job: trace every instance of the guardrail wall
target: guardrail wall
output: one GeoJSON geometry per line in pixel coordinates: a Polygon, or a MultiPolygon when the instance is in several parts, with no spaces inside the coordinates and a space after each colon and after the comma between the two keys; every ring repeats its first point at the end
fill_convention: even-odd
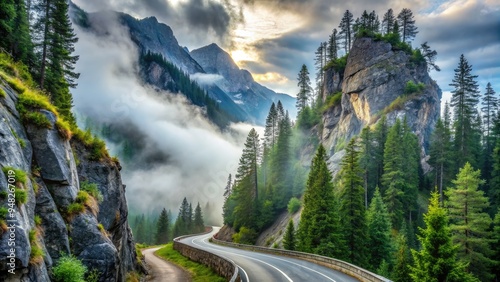
{"type": "MultiPolygon", "coordinates": [[[[180,240],[189,237],[200,235],[201,234],[195,234],[191,235],[181,236],[174,239],[173,248],[184,256],[189,258],[194,261],[205,265],[209,267],[215,271],[215,272],[224,277],[231,282],[239,282],[240,278],[237,266],[233,262],[226,259],[217,255],[180,242],[180,240]]],[[[206,233],[210,233],[210,231],[206,233]]]]}

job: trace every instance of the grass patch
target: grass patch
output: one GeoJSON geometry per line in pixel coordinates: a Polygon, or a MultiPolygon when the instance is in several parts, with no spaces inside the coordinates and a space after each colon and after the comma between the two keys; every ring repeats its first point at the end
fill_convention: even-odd
{"type": "Polygon", "coordinates": [[[8,213],[8,209],[5,207],[0,207],[0,235],[7,231],[8,229],[8,225],[7,227],[6,221],[8,213]]]}
{"type": "Polygon", "coordinates": [[[88,182],[89,181],[84,181],[80,183],[80,190],[81,190],[86,192],[93,197],[100,203],[103,201],[103,197],[101,192],[99,190],[97,184],[88,182]]]}
{"type": "Polygon", "coordinates": [[[85,267],[82,262],[73,256],[64,256],[59,259],[58,264],[53,267],[52,271],[54,276],[54,280],[57,282],[85,282],[84,276],[87,271],[86,265],[85,267]]]}
{"type": "Polygon", "coordinates": [[[7,95],[5,91],[1,88],[0,89],[0,97],[5,98],[6,98],[7,95]]]}
{"type": "Polygon", "coordinates": [[[43,262],[43,258],[44,254],[43,250],[38,239],[39,233],[36,229],[33,229],[29,231],[29,239],[31,248],[30,259],[30,263],[33,264],[39,264],[43,262]]]}
{"type": "Polygon", "coordinates": [[[22,171],[24,170],[14,168],[9,166],[8,166],[1,168],[4,173],[7,179],[14,177],[15,181],[16,187],[21,188],[25,186],[28,178],[26,172],[22,171]]]}
{"type": "Polygon", "coordinates": [[[411,80],[407,82],[405,86],[404,93],[405,95],[409,95],[417,93],[421,93],[425,88],[425,83],[424,85],[421,81],[417,84],[411,80]]]}
{"type": "Polygon", "coordinates": [[[342,73],[344,73],[347,63],[347,59],[348,55],[347,54],[337,59],[332,60],[327,63],[324,67],[323,70],[327,70],[331,68],[333,68],[335,72],[342,73]]]}
{"type": "Polygon", "coordinates": [[[80,204],[89,209],[93,214],[97,216],[99,209],[98,204],[95,198],[85,191],[80,190],[77,195],[76,200],[75,198],[75,203],[80,204]]]}
{"type": "Polygon", "coordinates": [[[71,218],[76,215],[83,213],[85,210],[85,206],[81,203],[74,202],[76,203],[72,203],[68,206],[67,211],[66,213],[69,218],[71,218]]]}
{"type": "Polygon", "coordinates": [[[28,198],[28,192],[22,189],[16,188],[14,193],[15,195],[15,202],[18,206],[26,203],[28,198]]]}
{"type": "Polygon", "coordinates": [[[73,132],[73,137],[81,142],[90,151],[89,160],[94,161],[99,161],[105,159],[107,160],[111,158],[107,150],[105,142],[96,136],[94,136],[88,128],[86,131],[79,129],[75,129],[73,132]]]}
{"type": "Polygon", "coordinates": [[[52,125],[49,119],[43,114],[39,112],[28,112],[24,114],[23,113],[22,118],[23,122],[26,123],[35,125],[40,128],[43,128],[52,129],[52,125]]]}
{"type": "Polygon", "coordinates": [[[332,94],[334,95],[329,95],[326,99],[325,103],[321,109],[323,113],[327,111],[329,109],[340,104],[341,102],[342,94],[343,93],[339,91],[339,92],[332,94]]]}
{"type": "Polygon", "coordinates": [[[24,93],[27,89],[21,80],[17,78],[7,78],[7,80],[6,80],[10,87],[20,94],[24,93]]]}
{"type": "Polygon", "coordinates": [[[40,226],[42,224],[42,220],[40,216],[39,215],[35,215],[34,220],[36,226],[40,226]]]}
{"type": "Polygon", "coordinates": [[[99,223],[97,226],[99,230],[101,233],[102,234],[106,237],[109,237],[110,235],[104,227],[103,224],[99,223]]]}
{"type": "Polygon", "coordinates": [[[173,249],[173,243],[169,243],[163,248],[157,251],[156,254],[165,259],[181,267],[186,270],[190,273],[192,277],[192,281],[197,282],[222,282],[227,280],[217,274],[210,268],[198,263],[194,262],[187,258],[181,255],[180,253],[173,249]]]}
{"type": "Polygon", "coordinates": [[[140,275],[136,272],[135,271],[127,273],[126,278],[126,282],[139,282],[140,280],[140,275]]]}
{"type": "Polygon", "coordinates": [[[15,131],[11,128],[11,132],[18,142],[21,147],[21,148],[25,148],[26,147],[26,143],[24,139],[20,138],[15,131]]]}
{"type": "Polygon", "coordinates": [[[60,118],[58,118],[56,122],[56,128],[60,136],[65,140],[70,140],[72,136],[72,133],[70,124],[66,121],[60,118]]]}

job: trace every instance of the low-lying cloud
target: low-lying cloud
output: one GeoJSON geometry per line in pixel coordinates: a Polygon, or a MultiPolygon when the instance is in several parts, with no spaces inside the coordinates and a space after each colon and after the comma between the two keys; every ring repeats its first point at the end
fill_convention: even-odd
{"type": "MultiPolygon", "coordinates": [[[[106,39],[76,28],[79,41],[76,46],[76,53],[81,56],[76,68],[81,74],[78,87],[73,91],[75,108],[80,115],[89,116],[103,123],[113,123],[137,128],[145,142],[149,142],[152,146],[145,146],[168,156],[168,161],[149,165],[139,158],[133,166],[125,166],[122,173],[130,208],[135,211],[146,212],[156,211],[164,207],[171,210],[175,214],[183,198],[187,197],[195,206],[198,201],[203,207],[208,201],[215,211],[210,217],[220,219],[223,192],[228,174],[235,171],[248,128],[237,125],[227,132],[221,132],[204,117],[202,109],[189,104],[183,95],[161,92],[144,85],[137,76],[138,51],[129,38],[127,31],[110,20],[108,24],[110,33],[106,39]]],[[[108,146],[114,149],[119,143],[108,146]]]]}
{"type": "Polygon", "coordinates": [[[195,81],[202,86],[209,86],[214,84],[223,79],[225,78],[221,75],[217,74],[195,73],[191,75],[190,74],[190,78],[195,81]]]}

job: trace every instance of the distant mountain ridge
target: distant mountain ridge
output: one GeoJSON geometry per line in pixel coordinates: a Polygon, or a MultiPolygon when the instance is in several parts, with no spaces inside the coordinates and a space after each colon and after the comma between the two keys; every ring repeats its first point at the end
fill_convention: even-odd
{"type": "MultiPolygon", "coordinates": [[[[154,17],[150,17],[142,19],[137,19],[125,13],[113,12],[106,12],[86,13],[72,3],[71,8],[74,22],[81,26],[98,30],[106,28],[104,20],[112,16],[116,16],[119,22],[128,29],[131,39],[138,47],[142,54],[151,53],[160,54],[167,61],[173,64],[200,84],[212,99],[219,103],[221,109],[234,117],[235,121],[247,122],[262,125],[272,103],[280,100],[293,118],[296,114],[295,105],[295,98],[285,94],[279,94],[257,83],[248,71],[239,69],[229,54],[214,43],[188,53],[187,48],[180,46],[172,30],[168,25],[161,23],[154,17]],[[197,78],[210,75],[220,75],[220,79],[211,83],[201,83],[197,78]],[[212,58],[217,56],[218,60],[205,59],[205,57],[212,58]]],[[[145,78],[147,82],[151,83],[151,79],[145,78]]],[[[155,85],[161,89],[163,85],[155,85]]]]}

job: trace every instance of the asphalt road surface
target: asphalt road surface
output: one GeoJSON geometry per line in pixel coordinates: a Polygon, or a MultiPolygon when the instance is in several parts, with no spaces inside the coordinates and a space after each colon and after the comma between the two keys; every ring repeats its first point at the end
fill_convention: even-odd
{"type": "Polygon", "coordinates": [[[214,234],[218,232],[219,228],[214,227],[214,230],[210,233],[186,238],[181,240],[181,242],[204,250],[218,255],[232,261],[238,266],[240,275],[242,281],[251,282],[278,282],[282,281],[286,282],[311,281],[318,282],[322,281],[329,282],[349,282],[360,281],[352,277],[342,273],[317,264],[299,259],[255,252],[213,244],[208,241],[214,234]]]}
{"type": "Polygon", "coordinates": [[[155,248],[142,250],[142,252],[145,257],[149,272],[150,273],[147,278],[147,282],[187,282],[191,281],[191,276],[182,269],[177,266],[158,257],[154,254],[159,248],[155,248]]]}

